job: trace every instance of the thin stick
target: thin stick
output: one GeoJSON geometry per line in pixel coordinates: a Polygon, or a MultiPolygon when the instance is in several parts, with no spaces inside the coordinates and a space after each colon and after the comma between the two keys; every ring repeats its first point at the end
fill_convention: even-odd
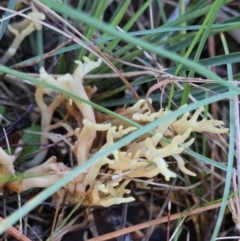
{"type": "Polygon", "coordinates": [[[54,49],[45,54],[41,57],[33,61],[23,64],[19,64],[12,66],[13,69],[17,69],[26,67],[31,66],[37,64],[41,61],[47,58],[51,57],[51,55],[53,55],[57,50],[62,48],[68,44],[73,41],[73,38],[71,38],[69,39],[63,43],[58,46],[54,49]]]}
{"type": "Polygon", "coordinates": [[[170,235],[170,223],[171,209],[171,203],[169,200],[168,205],[168,214],[167,218],[168,216],[167,225],[167,234],[166,241],[169,241],[170,235]]]}
{"type": "Polygon", "coordinates": [[[239,116],[239,109],[238,96],[236,96],[233,98],[234,108],[234,117],[235,127],[235,131],[236,139],[235,137],[236,152],[237,168],[237,174],[236,172],[238,179],[238,185],[240,185],[240,138],[239,121],[240,121],[239,116]]]}
{"type": "MultiPolygon", "coordinates": [[[[127,215],[128,203],[124,203],[122,213],[121,221],[120,225],[120,229],[121,229],[125,228],[127,215]]],[[[119,236],[117,241],[122,241],[126,240],[124,238],[124,236],[119,236]]]]}

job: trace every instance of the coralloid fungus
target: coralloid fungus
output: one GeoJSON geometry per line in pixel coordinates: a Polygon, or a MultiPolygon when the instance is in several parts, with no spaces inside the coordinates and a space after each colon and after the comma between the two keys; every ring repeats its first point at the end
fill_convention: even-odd
{"type": "MultiPolygon", "coordinates": [[[[168,181],[172,178],[176,178],[176,173],[170,169],[166,159],[168,157],[173,157],[180,170],[187,175],[195,176],[196,174],[186,168],[184,160],[180,155],[186,148],[190,147],[195,140],[189,136],[193,132],[208,132],[217,134],[226,133],[228,129],[219,127],[224,123],[216,120],[208,120],[204,118],[199,121],[199,117],[204,108],[200,107],[191,117],[188,112],[178,119],[174,118],[152,130],[154,135],[147,134],[130,143],[106,157],[101,159],[89,168],[86,172],[81,174],[52,196],[55,200],[59,200],[64,190],[66,194],[65,202],[72,203],[76,203],[84,196],[83,203],[87,205],[94,205],[107,206],[134,201],[127,186],[132,178],[147,178],[153,180],[159,173],[168,181]],[[162,141],[163,136],[169,138],[169,143],[162,141]],[[175,130],[173,134],[171,127],[175,130]]],[[[44,102],[43,95],[54,91],[41,86],[37,86],[35,95],[37,104],[43,117],[41,121],[42,129],[43,133],[49,133],[52,129],[57,127],[58,124],[51,124],[54,111],[59,105],[64,104],[72,117],[75,117],[78,127],[70,134],[76,137],[75,143],[71,143],[71,150],[75,156],[79,165],[85,162],[93,155],[97,155],[117,141],[130,133],[134,132],[137,129],[119,120],[111,117],[107,122],[101,123],[96,123],[94,111],[91,106],[80,101],[60,94],[48,105],[44,102]],[[99,132],[106,139],[97,147],[93,146],[93,142],[99,132]]],[[[52,157],[45,162],[46,153],[44,153],[28,163],[28,168],[23,174],[23,179],[15,181],[7,180],[2,184],[19,193],[30,188],[39,187],[43,188],[51,185],[69,172],[72,168],[68,167],[62,163],[57,162],[56,157],[52,157]]],[[[86,57],[84,57],[84,63],[77,61],[77,67],[73,74],[67,74],[56,79],[47,73],[44,68],[40,68],[40,77],[42,81],[62,88],[76,95],[88,100],[89,98],[83,85],[83,77],[90,71],[100,66],[101,61],[91,61],[86,57]]],[[[169,114],[169,110],[161,109],[153,113],[149,108],[146,100],[139,100],[132,107],[119,109],[118,113],[142,125],[146,124],[169,114]]],[[[12,157],[6,154],[2,154],[0,161],[0,174],[2,178],[7,174],[14,175],[14,171],[12,157]]],[[[48,137],[46,136],[40,140],[44,143],[48,143],[48,137]]],[[[59,125],[63,126],[61,121],[59,125]]],[[[151,102],[151,98],[147,101],[151,102]]]]}

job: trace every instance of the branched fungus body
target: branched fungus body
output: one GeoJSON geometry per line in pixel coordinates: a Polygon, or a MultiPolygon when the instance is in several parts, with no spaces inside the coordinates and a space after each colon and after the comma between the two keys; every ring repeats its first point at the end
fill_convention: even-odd
{"type": "MultiPolygon", "coordinates": [[[[178,119],[174,118],[155,128],[152,136],[147,134],[128,144],[121,149],[115,151],[110,155],[101,159],[90,167],[85,173],[82,173],[65,186],[66,198],[66,202],[73,203],[78,202],[80,198],[84,197],[84,204],[107,206],[133,201],[135,198],[126,196],[130,194],[130,190],[126,188],[132,178],[153,178],[159,174],[163,176],[166,181],[176,177],[176,173],[169,168],[166,158],[171,157],[176,160],[179,168],[182,172],[188,175],[195,176],[196,174],[186,168],[185,163],[180,154],[194,142],[194,138],[190,138],[191,132],[206,132],[222,134],[229,130],[226,128],[218,128],[223,122],[215,120],[198,120],[204,108],[200,107],[191,118],[188,112],[178,119]],[[163,141],[162,137],[168,137],[168,142],[163,141]]],[[[43,132],[47,133],[58,125],[51,125],[53,113],[57,107],[67,99],[66,107],[71,116],[75,116],[76,120],[79,125],[75,130],[74,134],[77,139],[71,146],[71,150],[75,155],[79,166],[87,161],[90,156],[96,155],[109,147],[119,139],[136,130],[136,128],[123,123],[117,119],[109,118],[108,122],[101,124],[96,123],[94,111],[92,107],[76,99],[70,99],[66,96],[58,95],[54,101],[49,105],[44,102],[43,95],[53,91],[37,85],[36,96],[36,101],[41,112],[44,117],[41,121],[43,132]],[[92,146],[97,132],[101,134],[105,138],[97,148],[92,146]]],[[[25,179],[7,183],[8,187],[12,190],[19,192],[35,187],[47,187],[57,181],[72,169],[61,163],[57,163],[55,157],[53,157],[43,164],[37,163],[24,173],[25,179]],[[35,177],[33,174],[39,174],[35,177]]],[[[82,82],[84,75],[101,64],[100,59],[96,62],[90,60],[84,56],[84,63],[77,61],[78,66],[72,75],[68,74],[55,79],[41,67],[40,76],[43,81],[55,86],[60,87],[84,99],[89,99],[82,82]]],[[[136,104],[128,108],[122,108],[118,113],[142,125],[146,124],[169,114],[169,110],[160,109],[159,111],[153,113],[149,108],[146,100],[139,100],[136,104]]],[[[54,195],[54,199],[58,199],[62,194],[63,188],[54,195]]],[[[43,137],[42,142],[47,143],[47,138],[43,137]]],[[[40,158],[42,162],[45,157],[43,154],[40,158]]],[[[14,169],[8,171],[14,173],[14,169]]],[[[2,166],[5,162],[2,159],[2,166]]],[[[151,102],[151,98],[147,101],[151,102]]]]}

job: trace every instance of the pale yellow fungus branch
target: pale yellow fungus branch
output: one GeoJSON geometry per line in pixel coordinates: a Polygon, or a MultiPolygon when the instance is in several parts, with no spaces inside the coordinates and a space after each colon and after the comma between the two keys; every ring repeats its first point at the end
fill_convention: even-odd
{"type": "Polygon", "coordinates": [[[124,129],[124,128],[123,126],[120,126],[119,125],[118,130],[113,133],[113,138],[116,138],[114,139],[120,138],[124,136],[137,129],[136,127],[129,127],[124,129]]]}
{"type": "Polygon", "coordinates": [[[160,156],[157,156],[153,157],[152,161],[158,166],[159,172],[160,173],[164,176],[166,181],[168,181],[171,179],[169,178],[174,178],[176,177],[176,173],[175,173],[168,169],[168,165],[165,160],[161,157],[160,156]]]}
{"type": "Polygon", "coordinates": [[[21,180],[14,181],[7,184],[8,187],[13,191],[20,193],[31,188],[38,187],[47,187],[59,180],[62,177],[58,175],[51,175],[52,170],[53,172],[53,165],[56,165],[56,157],[52,157],[44,163],[38,166],[33,167],[29,169],[22,174],[23,176],[21,180]],[[50,174],[50,175],[46,175],[49,174],[50,174]]]}
{"type": "MultiPolygon", "coordinates": [[[[44,68],[40,68],[40,78],[44,81],[54,86],[59,87],[84,99],[89,100],[88,96],[83,86],[83,77],[90,71],[98,67],[101,63],[100,58],[97,62],[91,61],[86,57],[84,57],[84,64],[80,61],[74,61],[79,65],[74,72],[73,75],[67,74],[55,79],[50,75],[46,72],[44,68]]],[[[87,126],[82,129],[83,134],[79,133],[78,135],[79,129],[76,133],[80,138],[84,137],[87,143],[82,143],[77,146],[73,150],[77,157],[79,165],[85,161],[94,140],[96,136],[96,130],[90,130],[87,126]]],[[[89,105],[82,102],[76,99],[72,99],[80,111],[84,119],[89,121],[94,124],[96,123],[93,108],[89,105]]]]}
{"type": "Polygon", "coordinates": [[[188,121],[190,114],[189,112],[185,113],[182,117],[173,124],[174,129],[176,130],[178,134],[182,134],[186,132],[189,127],[191,127],[193,131],[201,133],[202,132],[206,132],[218,134],[226,133],[228,130],[228,128],[223,128],[221,129],[217,127],[224,124],[224,122],[222,121],[220,121],[212,119],[208,120],[205,118],[204,117],[201,121],[197,121],[197,120],[202,112],[204,111],[204,107],[200,107],[193,115],[188,121]]]}
{"type": "MultiPolygon", "coordinates": [[[[25,19],[19,22],[15,22],[10,25],[12,28],[16,29],[20,32],[27,28],[29,25],[33,24],[35,30],[41,30],[42,28],[42,24],[37,22],[38,21],[33,21],[32,19],[26,18],[25,19]]],[[[27,14],[30,17],[37,20],[45,20],[45,14],[41,12],[39,12],[37,8],[33,5],[32,7],[32,11],[27,14]]]]}
{"type": "Polygon", "coordinates": [[[94,205],[98,205],[106,207],[108,207],[115,204],[127,203],[136,200],[132,197],[122,197],[124,193],[129,193],[128,190],[124,189],[125,185],[127,185],[128,182],[122,184],[123,186],[121,187],[120,185],[119,196],[114,197],[113,195],[109,194],[108,195],[109,191],[105,185],[101,183],[95,185],[94,189],[92,193],[92,204],[94,205]],[[101,195],[102,194],[104,195],[101,195]]]}
{"type": "MultiPolygon", "coordinates": [[[[55,79],[46,72],[44,68],[40,68],[40,78],[41,78],[46,82],[53,85],[63,89],[80,97],[84,99],[89,100],[89,99],[83,86],[83,78],[87,73],[95,68],[100,66],[101,62],[100,58],[97,62],[91,61],[86,57],[84,57],[84,64],[80,61],[75,61],[78,65],[78,66],[74,72],[73,75],[67,74],[55,79]]],[[[74,99],[74,101],[78,108],[81,112],[84,118],[92,122],[93,123],[95,123],[95,118],[94,113],[92,107],[78,100],[74,99]]]]}
{"type": "MultiPolygon", "coordinates": [[[[163,158],[170,156],[179,154],[183,152],[184,148],[191,145],[192,144],[194,140],[193,138],[185,144],[185,147],[182,145],[184,141],[188,138],[191,132],[191,128],[187,128],[189,129],[182,135],[179,135],[174,137],[170,144],[163,144],[166,145],[161,148],[156,148],[156,140],[155,143],[152,140],[152,138],[148,138],[145,140],[145,144],[147,148],[146,154],[146,158],[149,160],[154,162],[158,166],[159,170],[160,173],[164,175],[166,180],[168,181],[171,177],[175,177],[176,175],[171,171],[167,168],[168,166],[163,158]]],[[[178,161],[181,168],[181,170],[185,170],[184,167],[184,162],[180,162],[179,158],[178,161]]]]}
{"type": "Polygon", "coordinates": [[[111,160],[107,158],[104,158],[98,161],[98,162],[91,166],[86,177],[84,181],[84,185],[86,188],[89,184],[89,188],[92,188],[95,183],[96,179],[96,178],[98,175],[100,170],[103,165],[108,164],[110,165],[114,162],[112,161],[111,160]]]}
{"type": "Polygon", "coordinates": [[[172,156],[177,160],[177,161],[179,169],[184,173],[191,176],[196,176],[196,174],[189,170],[185,167],[185,163],[183,159],[180,155],[175,154],[175,155],[172,156]]]}
{"type": "MultiPolygon", "coordinates": [[[[66,166],[62,163],[57,163],[56,161],[56,157],[52,156],[54,157],[49,158],[46,162],[42,164],[29,169],[23,173],[23,177],[19,180],[14,181],[7,184],[8,187],[13,191],[20,193],[24,191],[35,187],[42,188],[47,187],[53,184],[58,181],[65,175],[72,170],[72,169],[66,166]]],[[[86,195],[85,188],[82,184],[86,174],[82,174],[70,182],[66,185],[66,188],[69,193],[74,193],[78,195],[82,194],[86,195]]]]}
{"type": "MultiPolygon", "coordinates": [[[[0,60],[0,64],[4,64],[9,61],[10,58],[14,56],[20,45],[24,39],[34,31],[36,30],[40,30],[42,27],[42,25],[32,20],[28,19],[24,19],[23,21],[18,23],[14,23],[10,25],[8,25],[8,29],[10,33],[11,33],[16,36],[15,37],[11,45],[4,55],[0,60]]],[[[33,18],[37,20],[44,20],[46,16],[42,13],[41,13],[33,6],[32,11],[28,15],[33,18]]]]}
{"type": "Polygon", "coordinates": [[[1,192],[3,187],[15,174],[15,172],[13,163],[15,160],[15,156],[13,155],[8,155],[0,146],[0,190],[1,192]]]}
{"type": "Polygon", "coordinates": [[[92,143],[91,139],[92,135],[93,132],[100,131],[106,131],[111,127],[111,123],[105,124],[99,124],[91,123],[89,120],[85,119],[84,118],[83,123],[84,126],[81,132],[79,128],[78,127],[75,131],[75,135],[77,136],[77,141],[72,149],[72,150],[76,156],[78,161],[78,164],[82,164],[83,163],[88,159],[89,155],[89,151],[91,147],[92,143]]]}
{"type": "MultiPolygon", "coordinates": [[[[117,127],[113,126],[115,127],[112,127],[108,130],[106,138],[106,144],[102,146],[101,151],[105,150],[113,145],[114,141],[114,140],[113,136],[116,131],[117,127]]],[[[115,159],[118,159],[118,152],[117,150],[112,153],[113,154],[115,159]]]]}

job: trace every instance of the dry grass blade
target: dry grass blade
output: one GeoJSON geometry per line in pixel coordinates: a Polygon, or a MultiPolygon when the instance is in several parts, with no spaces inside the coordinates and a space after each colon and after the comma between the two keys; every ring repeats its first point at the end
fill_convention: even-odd
{"type": "Polygon", "coordinates": [[[228,204],[229,208],[232,213],[232,217],[233,221],[235,224],[238,231],[240,232],[240,198],[239,193],[240,177],[239,172],[240,174],[240,139],[239,120],[240,122],[239,115],[239,102],[238,97],[234,97],[233,101],[234,105],[234,114],[235,126],[236,150],[236,154],[237,166],[237,170],[233,169],[232,180],[233,185],[233,189],[235,193],[234,197],[229,199],[228,204]]]}

